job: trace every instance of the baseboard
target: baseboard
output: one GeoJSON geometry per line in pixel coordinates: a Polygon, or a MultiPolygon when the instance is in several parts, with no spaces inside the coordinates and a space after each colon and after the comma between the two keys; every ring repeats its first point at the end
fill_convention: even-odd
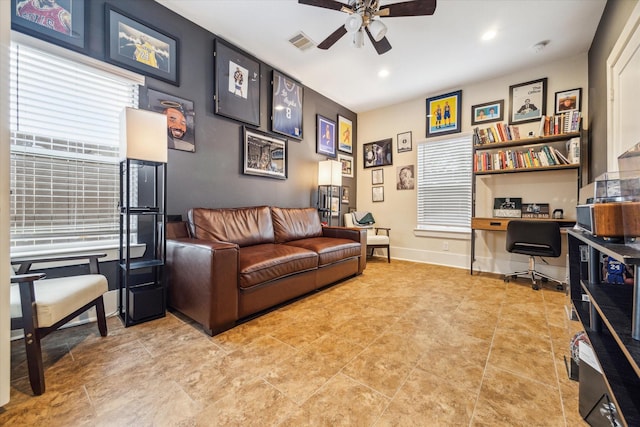
{"type": "MultiPolygon", "coordinates": [[[[394,259],[433,264],[458,268],[469,268],[469,256],[452,252],[430,251],[417,249],[397,247],[391,246],[391,258],[394,259]]],[[[386,258],[386,250],[377,250],[374,255],[386,258]]]]}

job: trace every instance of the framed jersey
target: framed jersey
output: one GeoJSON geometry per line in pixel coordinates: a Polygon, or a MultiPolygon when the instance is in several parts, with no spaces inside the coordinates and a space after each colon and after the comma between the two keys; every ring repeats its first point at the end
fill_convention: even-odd
{"type": "Polygon", "coordinates": [[[272,131],[281,134],[298,139],[303,139],[303,87],[297,82],[274,69],[272,83],[272,131]]]}

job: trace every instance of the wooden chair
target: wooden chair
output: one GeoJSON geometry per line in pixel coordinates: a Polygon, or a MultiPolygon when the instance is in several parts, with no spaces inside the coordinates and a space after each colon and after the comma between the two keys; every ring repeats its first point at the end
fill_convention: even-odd
{"type": "Polygon", "coordinates": [[[390,228],[379,227],[375,227],[375,223],[364,225],[357,224],[355,220],[354,220],[353,212],[344,214],[344,223],[346,227],[364,228],[367,229],[367,256],[372,257],[375,249],[378,248],[386,249],[388,262],[390,263],[390,228]],[[385,234],[379,234],[382,230],[385,234]]]}
{"type": "Polygon", "coordinates": [[[24,336],[30,384],[35,395],[41,395],[45,390],[45,385],[41,346],[41,339],[92,307],[96,308],[98,328],[101,336],[107,336],[107,329],[103,298],[103,294],[108,290],[107,278],[99,273],[98,258],[106,256],[104,253],[63,257],[30,259],[12,259],[11,264],[19,266],[16,276],[12,267],[10,301],[11,329],[24,329],[24,336]],[[90,274],[42,280],[45,275],[41,273],[28,273],[33,263],[68,261],[88,259],[90,274]]]}

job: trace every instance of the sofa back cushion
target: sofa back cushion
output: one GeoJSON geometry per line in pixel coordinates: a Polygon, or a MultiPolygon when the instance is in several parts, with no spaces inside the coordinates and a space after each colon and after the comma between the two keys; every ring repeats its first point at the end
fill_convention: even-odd
{"type": "Polygon", "coordinates": [[[193,235],[198,239],[213,240],[236,243],[241,247],[267,243],[274,243],[274,229],[269,207],[263,206],[259,207],[235,208],[219,209],[195,208],[188,211],[193,235]]]}
{"type": "Polygon", "coordinates": [[[322,236],[322,228],[317,210],[314,208],[284,208],[272,207],[271,210],[276,243],[282,243],[306,238],[322,236]]]}

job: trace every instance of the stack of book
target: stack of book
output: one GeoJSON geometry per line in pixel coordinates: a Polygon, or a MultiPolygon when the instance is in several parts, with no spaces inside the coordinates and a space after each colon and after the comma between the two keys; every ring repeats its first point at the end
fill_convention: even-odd
{"type": "Polygon", "coordinates": [[[541,116],[540,125],[538,135],[541,136],[547,136],[578,132],[580,128],[580,123],[581,115],[580,111],[575,110],[560,114],[549,116],[541,116]]]}
{"type": "Polygon", "coordinates": [[[506,142],[520,139],[519,127],[512,125],[508,125],[505,123],[496,123],[488,127],[484,128],[478,127],[474,128],[474,145],[481,145],[499,142],[506,142]]]}
{"type": "Polygon", "coordinates": [[[482,151],[474,153],[474,172],[481,172],[497,170],[520,169],[529,168],[546,167],[571,164],[568,158],[562,152],[551,146],[545,145],[537,151],[532,148],[517,150],[506,149],[495,152],[482,151]]]}

